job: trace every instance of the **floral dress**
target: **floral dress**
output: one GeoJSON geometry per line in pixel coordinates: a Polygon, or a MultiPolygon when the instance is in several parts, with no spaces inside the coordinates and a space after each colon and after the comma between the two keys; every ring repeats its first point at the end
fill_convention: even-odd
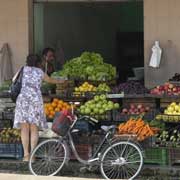
{"type": "Polygon", "coordinates": [[[15,115],[14,124],[14,128],[20,128],[20,124],[23,123],[35,124],[36,125],[40,128],[47,128],[47,124],[43,106],[43,101],[41,91],[41,86],[42,80],[44,76],[44,73],[40,68],[25,66],[23,70],[22,86],[21,91],[18,97],[16,102],[15,115]]]}

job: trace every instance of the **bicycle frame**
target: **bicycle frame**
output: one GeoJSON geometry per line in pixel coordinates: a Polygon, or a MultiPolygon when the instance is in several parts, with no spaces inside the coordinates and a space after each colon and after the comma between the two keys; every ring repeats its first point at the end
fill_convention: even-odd
{"type": "Polygon", "coordinates": [[[107,133],[103,139],[103,141],[102,141],[93,155],[92,158],[91,158],[87,160],[82,159],[79,155],[76,149],[72,136],[70,132],[68,132],[68,135],[70,146],[77,160],[81,163],[87,165],[89,165],[96,161],[100,160],[100,156],[101,154],[100,150],[104,144],[106,140],[108,144],[111,145],[110,140],[109,141],[108,137],[110,133],[110,132],[107,133]]]}
{"type": "Polygon", "coordinates": [[[96,161],[98,161],[100,158],[101,153],[100,151],[105,142],[107,142],[111,147],[111,143],[109,138],[108,138],[111,133],[110,131],[106,133],[106,134],[102,141],[99,145],[97,149],[91,158],[87,160],[82,159],[79,155],[76,149],[72,136],[71,131],[77,121],[82,119],[85,118],[92,118],[88,116],[84,116],[78,119],[76,116],[76,118],[70,128],[70,129],[67,134],[68,139],[70,144],[70,148],[71,148],[77,160],[81,163],[87,165],[89,165],[96,161]]]}

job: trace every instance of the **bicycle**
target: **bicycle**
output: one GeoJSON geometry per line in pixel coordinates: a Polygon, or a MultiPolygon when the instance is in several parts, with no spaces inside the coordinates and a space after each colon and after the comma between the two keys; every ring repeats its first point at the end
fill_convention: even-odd
{"type": "MultiPolygon", "coordinates": [[[[73,141],[72,134],[74,130],[73,128],[77,121],[84,119],[91,121],[96,122],[97,120],[89,116],[85,116],[78,118],[74,115],[74,120],[67,133],[64,137],[60,137],[57,139],[49,139],[42,142],[35,148],[30,157],[29,168],[32,174],[35,175],[53,176],[57,174],[69,160],[69,148],[71,148],[77,160],[84,165],[88,167],[99,166],[101,173],[105,179],[127,179],[132,180],[138,176],[142,168],[143,164],[143,157],[141,149],[139,145],[132,141],[128,137],[128,140],[123,140],[118,138],[118,136],[115,136],[115,126],[103,126],[101,127],[105,134],[104,138],[97,148],[95,152],[91,158],[87,160],[82,159],[79,155],[76,149],[75,145],[73,141]]],[[[74,111],[72,107],[72,113],[74,114],[74,111]]]]}

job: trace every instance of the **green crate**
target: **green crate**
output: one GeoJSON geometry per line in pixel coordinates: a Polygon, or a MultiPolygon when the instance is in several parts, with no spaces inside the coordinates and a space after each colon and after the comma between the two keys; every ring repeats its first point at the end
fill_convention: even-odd
{"type": "Polygon", "coordinates": [[[163,148],[150,148],[145,150],[145,154],[144,163],[147,164],[154,164],[163,165],[167,165],[168,163],[168,153],[167,149],[163,148]]]}

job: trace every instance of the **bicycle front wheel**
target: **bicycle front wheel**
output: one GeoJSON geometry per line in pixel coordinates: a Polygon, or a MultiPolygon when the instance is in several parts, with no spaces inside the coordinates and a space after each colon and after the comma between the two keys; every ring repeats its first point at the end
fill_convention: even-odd
{"type": "Polygon", "coordinates": [[[101,161],[100,167],[102,175],[107,179],[121,179],[121,180],[125,179],[132,180],[137,177],[140,172],[142,168],[143,162],[143,157],[142,153],[140,149],[136,144],[129,142],[121,141],[123,142],[118,142],[107,148],[104,152],[102,156],[101,161]]]}
{"type": "Polygon", "coordinates": [[[62,168],[67,158],[67,150],[65,144],[59,140],[55,139],[50,139],[40,143],[34,150],[31,155],[29,163],[29,168],[32,174],[38,176],[38,175],[45,176],[52,176],[57,174],[62,168]]]}

